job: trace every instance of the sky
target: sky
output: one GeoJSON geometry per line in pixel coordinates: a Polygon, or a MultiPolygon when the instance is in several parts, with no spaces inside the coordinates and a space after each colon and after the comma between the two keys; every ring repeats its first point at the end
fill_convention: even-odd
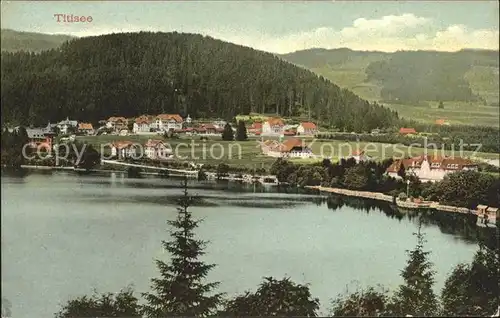
{"type": "Polygon", "coordinates": [[[252,47],[256,49],[281,54],[311,48],[324,48],[329,49],[345,47],[357,50],[373,50],[391,52],[399,50],[423,50],[456,51],[464,48],[499,49],[499,5],[497,1],[329,1],[155,1],[151,2],[117,1],[29,1],[1,1],[1,27],[21,31],[88,36],[121,32],[152,31],[197,33],[234,43],[252,47]],[[55,14],[69,14],[92,17],[92,22],[76,22],[70,23],[58,22],[55,14]]]}

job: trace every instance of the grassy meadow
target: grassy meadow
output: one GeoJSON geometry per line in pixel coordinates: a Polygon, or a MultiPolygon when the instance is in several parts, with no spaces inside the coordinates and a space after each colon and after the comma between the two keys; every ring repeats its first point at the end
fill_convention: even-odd
{"type": "Polygon", "coordinates": [[[433,123],[438,119],[445,119],[452,124],[478,125],[500,127],[500,118],[499,95],[499,83],[498,70],[492,67],[482,66],[474,66],[466,73],[464,77],[470,84],[472,91],[486,100],[487,106],[480,102],[476,102],[444,101],[444,109],[437,109],[438,102],[432,101],[422,101],[420,105],[387,103],[381,102],[381,98],[380,94],[382,87],[376,83],[372,82],[366,82],[366,78],[365,69],[373,59],[356,59],[347,63],[332,66],[328,65],[324,65],[320,67],[311,68],[311,71],[323,76],[339,86],[350,90],[364,99],[371,101],[376,101],[387,107],[397,111],[402,117],[416,120],[428,123],[433,123]]]}

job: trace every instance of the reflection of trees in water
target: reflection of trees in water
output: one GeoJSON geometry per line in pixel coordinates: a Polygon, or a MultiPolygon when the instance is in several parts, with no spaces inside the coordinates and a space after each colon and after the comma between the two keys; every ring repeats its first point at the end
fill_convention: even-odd
{"type": "Polygon", "coordinates": [[[368,214],[368,213],[373,212],[383,212],[387,216],[391,218],[395,218],[401,221],[405,215],[398,210],[398,209],[390,204],[376,200],[345,196],[332,194],[326,198],[322,198],[323,203],[325,203],[329,209],[336,210],[343,208],[345,206],[364,211],[368,214]]]}
{"type": "Polygon", "coordinates": [[[406,219],[413,222],[418,222],[419,218],[424,226],[437,226],[442,233],[459,237],[465,241],[475,243],[481,241],[491,247],[497,247],[497,232],[495,228],[488,228],[476,226],[477,216],[445,212],[428,209],[414,210],[416,209],[401,209],[387,202],[361,198],[336,195],[333,194],[326,198],[321,198],[322,202],[326,204],[329,209],[336,210],[343,208],[345,206],[370,213],[371,211],[384,213],[386,216],[400,220],[406,219]]]}

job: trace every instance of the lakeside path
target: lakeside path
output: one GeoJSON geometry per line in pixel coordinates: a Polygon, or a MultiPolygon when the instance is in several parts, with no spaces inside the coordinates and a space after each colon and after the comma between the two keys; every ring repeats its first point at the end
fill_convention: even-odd
{"type": "Polygon", "coordinates": [[[441,211],[458,213],[465,214],[472,214],[476,215],[477,211],[466,208],[444,205],[439,204],[439,202],[429,201],[423,201],[418,203],[409,201],[402,201],[398,199],[394,199],[393,197],[379,192],[357,191],[345,189],[338,188],[334,188],[318,186],[305,186],[305,188],[316,190],[322,192],[326,192],[349,196],[358,197],[383,201],[394,203],[395,202],[398,207],[410,209],[435,209],[441,211]]]}

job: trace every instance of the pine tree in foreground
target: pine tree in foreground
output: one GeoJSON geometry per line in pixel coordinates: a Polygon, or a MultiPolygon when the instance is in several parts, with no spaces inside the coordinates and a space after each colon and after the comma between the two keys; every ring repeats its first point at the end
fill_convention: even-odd
{"type": "Polygon", "coordinates": [[[143,306],[143,313],[146,317],[189,316],[203,317],[212,314],[221,301],[223,294],[216,294],[210,295],[219,283],[204,283],[207,274],[216,265],[203,263],[198,258],[203,255],[205,246],[207,242],[195,239],[194,230],[198,225],[199,221],[193,220],[188,208],[193,202],[194,198],[188,195],[187,186],[187,179],[185,178],[183,184],[184,189],[183,196],[179,200],[177,220],[167,222],[174,228],[170,231],[171,241],[162,241],[163,248],[171,254],[169,264],[161,260],[155,261],[162,277],[152,279],[152,293],[144,293],[143,296],[147,304],[143,306]]]}
{"type": "Polygon", "coordinates": [[[244,121],[240,120],[239,122],[238,120],[238,125],[235,139],[238,141],[244,141],[248,140],[247,130],[245,125],[244,121]]]}
{"type": "Polygon", "coordinates": [[[227,122],[222,133],[222,140],[226,141],[230,141],[234,140],[234,135],[231,124],[227,122]]]}
{"type": "Polygon", "coordinates": [[[409,259],[406,266],[401,275],[405,283],[401,285],[396,292],[392,304],[388,307],[392,307],[390,311],[398,315],[405,316],[409,314],[415,316],[435,316],[438,312],[438,300],[433,290],[434,278],[434,272],[432,269],[433,264],[428,259],[429,252],[423,249],[425,241],[424,236],[421,232],[421,223],[419,223],[418,232],[413,234],[417,236],[417,245],[414,250],[409,252],[409,259]]]}

